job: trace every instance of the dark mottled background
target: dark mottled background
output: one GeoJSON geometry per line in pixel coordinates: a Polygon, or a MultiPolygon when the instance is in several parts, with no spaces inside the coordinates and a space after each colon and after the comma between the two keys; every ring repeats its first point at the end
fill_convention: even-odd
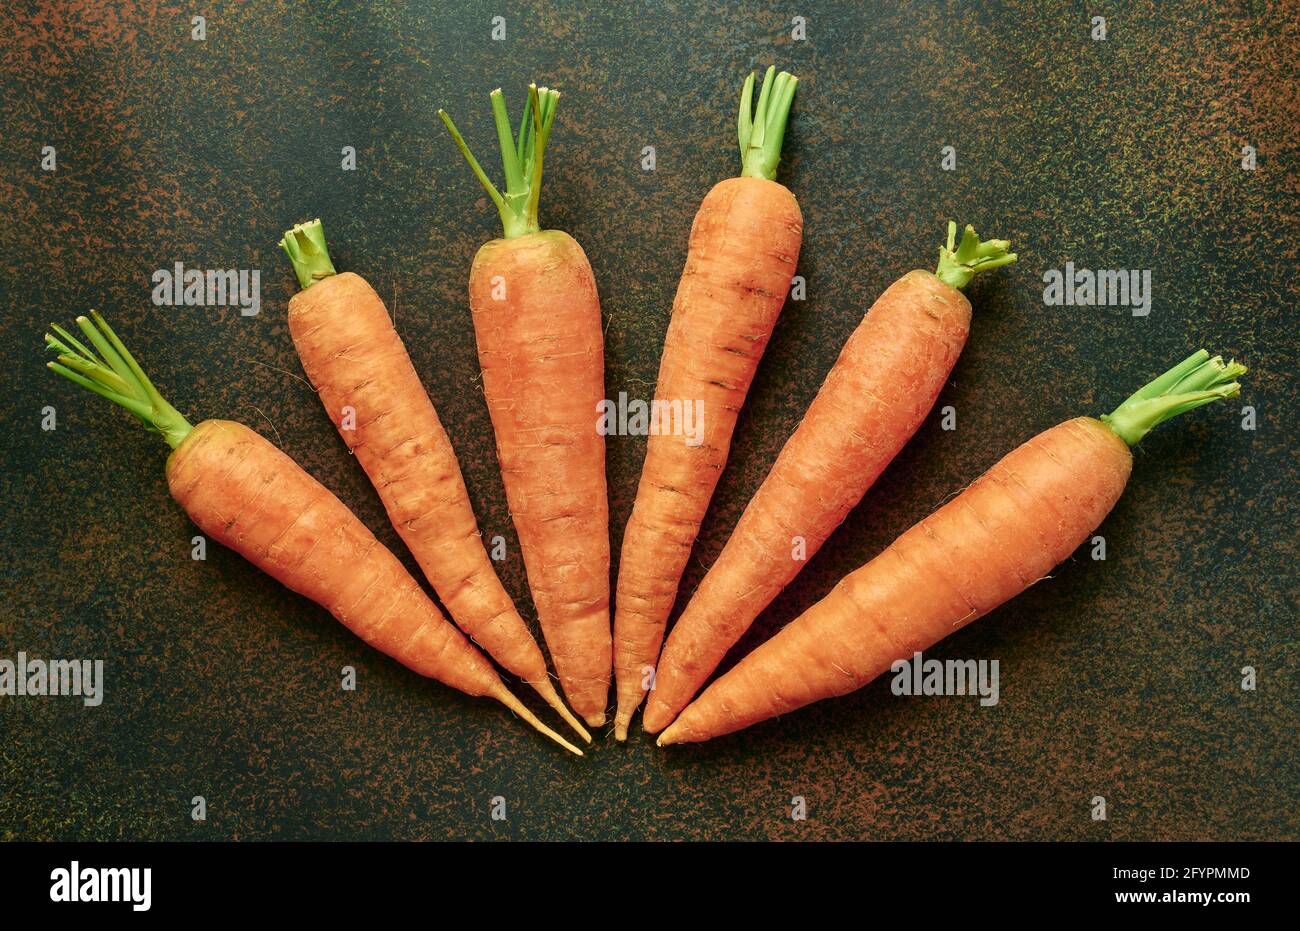
{"type": "MultiPolygon", "coordinates": [[[[0,838],[892,838],[1229,839],[1298,837],[1295,453],[1298,11],[1288,2],[1107,4],[1109,38],[1095,42],[1081,3],[698,5],[683,3],[572,4],[6,3],[0,42],[5,129],[0,144],[4,507],[0,655],[104,658],[108,698],[95,710],[69,698],[0,699],[0,838]],[[464,293],[472,253],[496,231],[496,217],[434,115],[446,105],[485,157],[492,141],[486,91],[503,85],[514,105],[531,77],[565,91],[547,167],[543,220],[583,242],[598,276],[608,327],[608,391],[649,395],[692,214],[710,185],[737,170],[733,113],[743,73],[776,61],[802,78],[781,173],[804,207],[807,300],[787,305],[755,384],[683,590],[692,591],[872,298],[908,268],[932,265],[947,217],[1014,241],[1021,264],[973,286],[974,334],[941,401],[959,412],[954,433],[930,420],[829,544],[755,626],[743,649],[771,634],[1015,444],[1064,417],[1107,411],[1139,384],[1203,344],[1251,364],[1245,396],[1169,425],[1143,443],[1129,491],[1106,523],[1107,562],[1078,555],[1046,582],[935,649],[936,656],[1000,659],[1003,701],[990,710],[967,698],[896,700],[885,682],[700,748],[658,752],[641,732],[626,747],[601,739],[583,761],[560,753],[498,709],[406,672],[226,550],[190,561],[191,526],[165,493],[165,447],[122,415],[41,369],[45,322],[101,308],[183,412],[242,419],[276,440],[401,552],[377,498],[303,381],[283,316],[292,278],[275,241],[291,222],[321,215],[339,268],[364,273],[384,296],[454,440],[485,532],[510,539],[506,585],[532,612],[494,457],[464,293]],[[1144,320],[1121,309],[1044,307],[1041,274],[1070,260],[1082,267],[1153,269],[1155,306],[1144,320]],[[179,260],[194,268],[261,268],[263,312],[152,306],[150,274],[179,260]],[[339,691],[342,665],[358,666],[360,690],[339,691]],[[488,820],[493,795],[509,799],[509,821],[488,820]],[[41,146],[57,147],[58,171],[39,171],[41,146]],[[189,820],[192,796],[208,798],[207,823],[189,820]],[[207,41],[190,40],[193,13],[208,16],[207,41]],[[1108,798],[1109,821],[1089,819],[1092,796],[1108,798]],[[788,818],[791,796],[808,799],[808,821],[788,818]],[[789,38],[793,14],[807,16],[807,42],[789,38]],[[1240,405],[1257,408],[1258,430],[1240,429],[1240,405]],[[42,406],[57,407],[58,431],[41,432],[42,406]],[[958,170],[940,171],[942,146],[957,147],[958,170]],[[490,18],[507,17],[507,40],[490,41],[490,18]],[[359,169],[340,171],[340,149],[355,146],[359,169]],[[1246,664],[1258,668],[1258,691],[1238,686],[1246,664]],[[1258,170],[1240,168],[1244,144],[1258,148],[1258,170]],[[657,170],[639,168],[644,145],[656,146],[657,170]]],[[[612,440],[608,463],[615,544],[629,513],[644,442],[612,440]]]]}

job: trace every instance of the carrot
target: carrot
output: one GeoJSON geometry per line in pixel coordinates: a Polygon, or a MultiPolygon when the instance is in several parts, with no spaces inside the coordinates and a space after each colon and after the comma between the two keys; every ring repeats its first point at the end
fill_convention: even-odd
{"type": "Polygon", "coordinates": [[[490,94],[507,183],[503,194],[489,181],[445,110],[438,113],[500,214],[505,235],[480,247],[470,273],[469,296],[485,395],[494,430],[503,480],[540,624],[565,695],[573,709],[592,727],[604,724],[611,664],[609,605],[609,550],[604,438],[596,430],[594,414],[605,395],[603,337],[599,300],[592,269],[580,245],[565,232],[539,229],[538,210],[543,160],[559,93],[532,85],[516,141],[499,88],[490,94]]]}
{"type": "Polygon", "coordinates": [[[726,734],[819,700],[859,689],[898,661],[927,648],[1043,579],[1098,527],[1123,492],[1132,467],[1131,448],[1160,422],[1217,399],[1237,396],[1245,366],[1211,358],[1203,349],[1135,393],[1111,414],[1098,419],[1078,417],[1044,431],[1003,458],[961,494],[903,534],[876,558],[844,578],[833,591],[717,680],[658,737],[659,745],[699,741],[726,734]]]}
{"type": "Polygon", "coordinates": [[[677,716],[756,617],[795,576],[858,502],[929,414],[968,337],[972,307],[960,290],[977,274],[1016,261],[1005,240],[983,242],[968,225],[958,246],[955,223],[950,223],[935,274],[919,269],[902,276],[879,297],[850,338],[804,418],[745,511],[717,561],[711,567],[667,639],[644,716],[645,730],[657,734],[677,716]]]}
{"type": "Polygon", "coordinates": [[[130,411],[172,447],[165,470],[171,495],[205,534],[232,549],[290,589],[318,603],[363,640],[417,672],[473,696],[491,697],[501,702],[543,734],[579,756],[582,752],[543,724],[505,687],[487,660],[444,617],[396,557],[377,540],[347,506],[256,431],[233,421],[209,420],[193,426],[162,397],[113,331],[96,312],[92,322],[81,316],[76,321],[95,349],[88,348],[60,326],[46,336],[47,347],[59,353],[57,362],[47,363],[52,370],[130,411]]]}
{"type": "Polygon", "coordinates": [[[542,653],[488,559],[454,449],[380,297],[364,279],[352,273],[337,274],[330,259],[321,223],[316,220],[293,227],[279,243],[291,259],[302,290],[289,301],[288,327],[305,370],[340,433],[376,488],[393,524],[457,625],[507,670],[527,682],[589,743],[590,735],[566,707],[552,684],[542,653]]]}
{"type": "Polygon", "coordinates": [[[638,491],[622,544],[616,593],[614,631],[618,704],[615,725],[616,738],[625,739],[629,722],[649,686],[679,582],[727,457],[736,420],[791,284],[801,246],[802,214],[792,192],[774,180],[797,78],[772,67],[767,72],[755,111],[751,115],[754,75],[748,77],[742,90],[738,129],[742,175],[719,182],[705,197],[692,225],[686,262],[674,301],[655,392],[656,405],[702,403],[702,442],[692,444],[663,432],[650,434],[638,491]]]}

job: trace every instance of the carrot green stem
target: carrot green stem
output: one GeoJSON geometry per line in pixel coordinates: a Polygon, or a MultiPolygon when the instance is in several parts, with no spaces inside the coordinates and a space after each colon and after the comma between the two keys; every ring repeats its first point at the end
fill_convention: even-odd
{"type": "Polygon", "coordinates": [[[1010,242],[1006,240],[988,240],[982,242],[971,225],[965,227],[960,244],[956,244],[956,222],[949,221],[946,245],[939,248],[939,262],[935,273],[937,277],[959,290],[965,287],[976,274],[1014,263],[1018,255],[1009,252],[1010,242]]]}
{"type": "Polygon", "coordinates": [[[539,205],[544,155],[560,94],[556,91],[531,84],[517,134],[513,134],[506,105],[500,89],[492,91],[490,96],[505,180],[504,193],[492,183],[445,110],[439,109],[438,113],[470,167],[500,212],[505,238],[515,238],[539,231],[539,205]]]}
{"type": "Polygon", "coordinates": [[[1151,429],[1168,419],[1219,399],[1235,397],[1240,393],[1240,384],[1234,379],[1248,371],[1246,367],[1234,361],[1225,363],[1221,356],[1210,357],[1208,352],[1202,349],[1137,391],[1111,413],[1099,418],[1130,446],[1140,442],[1151,429]]]}
{"type": "Polygon", "coordinates": [[[780,158],[785,131],[798,80],[794,75],[784,71],[774,77],[775,65],[767,69],[756,108],[752,103],[755,78],[753,72],[747,77],[742,89],[738,123],[738,137],[742,166],[741,177],[759,177],[774,181],[780,158]]]}
{"type": "Polygon", "coordinates": [[[315,219],[295,226],[284,234],[279,245],[289,257],[302,289],[306,289],[318,280],[335,275],[336,271],[330,259],[320,219],[315,219]]]}
{"type": "Polygon", "coordinates": [[[178,447],[193,428],[183,416],[164,400],[115,333],[97,312],[92,311],[90,320],[82,315],[75,320],[93,348],[86,346],[57,324],[50,325],[54,333],[45,334],[46,348],[58,353],[58,360],[46,363],[48,367],[64,377],[130,411],[151,430],[162,435],[172,448],[178,447]]]}

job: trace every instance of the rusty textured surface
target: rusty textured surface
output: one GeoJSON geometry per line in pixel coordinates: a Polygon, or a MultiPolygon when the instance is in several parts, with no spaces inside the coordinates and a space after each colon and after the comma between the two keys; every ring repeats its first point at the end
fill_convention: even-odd
{"type": "MultiPolygon", "coordinates": [[[[1295,366],[1298,12],[1288,3],[1134,3],[1110,15],[1107,41],[1092,41],[1087,13],[1069,3],[808,5],[808,41],[792,41],[786,7],[663,5],[262,3],[209,5],[206,42],[190,40],[190,8],[161,2],[7,4],[0,36],[3,113],[0,247],[4,530],[0,656],[104,658],[107,698],[93,710],[72,699],[0,699],[0,838],[883,838],[1238,839],[1298,837],[1295,366]],[[343,498],[411,566],[371,489],[302,379],[283,316],[293,277],[274,243],[295,220],[324,218],[338,267],[365,274],[386,299],[457,448],[484,532],[507,537],[506,587],[532,612],[495,462],[464,293],[470,260],[497,221],[434,115],[446,105],[483,155],[491,143],[486,91],[501,85],[514,96],[531,77],[564,90],[543,195],[543,223],[572,232],[592,259],[607,320],[608,391],[649,395],[692,215],[710,185],[735,170],[733,108],[743,72],[775,61],[802,77],[781,175],[803,205],[808,300],[787,305],[740,421],[732,455],[682,588],[693,589],[872,297],[912,266],[930,267],[947,217],[1014,240],[1021,264],[972,287],[973,337],[939,403],[957,409],[955,432],[930,419],[862,504],[739,647],[771,633],[1026,436],[1074,414],[1100,412],[1200,344],[1246,360],[1258,430],[1241,431],[1238,408],[1224,404],[1163,428],[1142,445],[1128,492],[1104,526],[1106,563],[1078,554],[1049,580],[940,646],[935,656],[999,659],[1003,700],[988,710],[965,698],[895,699],[885,682],[700,748],[660,753],[639,731],[626,747],[601,738],[584,761],[562,754],[490,704],[458,696],[363,648],[343,627],[224,550],[190,560],[191,525],[165,494],[164,445],[40,367],[43,326],[95,307],[107,314],[178,408],[196,417],[237,417],[271,437],[343,498]],[[1114,308],[1044,307],[1041,274],[1068,261],[1085,268],[1151,268],[1156,296],[1149,318],[1114,308]],[[194,268],[261,268],[263,312],[151,305],[150,274],[179,260],[194,268]],[[337,688],[345,663],[359,671],[357,692],[337,688]],[[39,170],[41,146],[57,147],[58,171],[39,170]],[[507,798],[508,821],[489,820],[489,798],[507,798]],[[207,823],[189,820],[192,796],[208,799],[207,823]],[[1090,820],[1092,796],[1108,798],[1109,820],[1090,820]],[[808,799],[808,821],[789,819],[793,795],[808,799]],[[943,145],[957,147],[957,171],[939,170],[943,145]],[[1258,170],[1240,169],[1242,145],[1258,148],[1258,170]],[[41,432],[42,406],[57,407],[58,430],[41,432]],[[1259,669],[1258,690],[1240,689],[1242,666],[1259,669]],[[357,171],[339,171],[345,145],[357,148],[357,171]],[[507,19],[506,41],[489,39],[496,14],[507,19]],[[638,164],[645,145],[656,147],[656,171],[638,164]]],[[[644,441],[613,438],[608,463],[615,554],[631,504],[644,441]]]]}

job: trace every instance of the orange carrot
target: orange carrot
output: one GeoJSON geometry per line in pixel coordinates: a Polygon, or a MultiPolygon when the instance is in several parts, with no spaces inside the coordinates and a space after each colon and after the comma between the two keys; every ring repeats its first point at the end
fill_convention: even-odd
{"type": "Polygon", "coordinates": [[[290,589],[318,603],[363,640],[417,672],[471,695],[495,698],[560,745],[580,756],[582,752],[543,724],[507,690],[487,660],[444,617],[402,565],[341,501],[261,435],[239,423],[215,419],[192,425],[162,398],[123,344],[99,315],[92,312],[93,323],[82,316],[76,321],[95,349],[91,350],[58,325],[45,341],[60,357],[49,368],[130,411],[173,447],[165,468],[170,492],[203,533],[231,548],[290,589]]]}
{"type": "Polygon", "coordinates": [[[611,663],[609,608],[609,551],[604,438],[596,431],[595,412],[605,395],[603,339],[599,300],[591,267],[580,245],[565,232],[539,230],[538,209],[543,159],[559,93],[531,85],[517,140],[513,140],[501,91],[491,93],[506,182],[504,194],[491,183],[445,111],[438,111],[469,164],[500,212],[505,236],[484,245],[477,253],[470,274],[469,295],[486,400],[493,424],[505,490],[518,535],[539,621],[565,694],[574,710],[593,727],[604,724],[611,663]]]}
{"type": "Polygon", "coordinates": [[[751,73],[743,87],[739,120],[741,176],[722,181],[707,194],[692,224],[686,261],[673,306],[655,392],[655,405],[702,405],[702,443],[661,432],[650,434],[638,491],[622,544],[615,607],[614,636],[618,703],[615,724],[616,738],[624,740],[631,717],[649,686],[679,582],[716,485],[727,460],[734,426],[791,284],[801,246],[802,214],[792,192],[774,180],[797,78],[785,72],[774,77],[775,68],[768,68],[755,113],[751,114],[754,77],[751,73]]]}
{"type": "Polygon", "coordinates": [[[1203,349],[1135,393],[1111,414],[1098,419],[1079,417],[1045,431],[1007,455],[961,494],[902,535],[875,559],[844,578],[831,593],[753,652],[712,685],[659,736],[659,745],[708,740],[822,699],[859,689],[901,659],[908,659],[1043,579],[1099,526],[1123,492],[1133,464],[1130,449],[1160,422],[1212,401],[1237,395],[1244,366],[1210,358],[1203,349]]]}
{"type": "Polygon", "coordinates": [[[589,743],[590,736],[565,705],[550,679],[542,652],[497,576],[488,558],[454,449],[380,297],[364,279],[352,273],[335,273],[319,219],[288,230],[280,244],[290,257],[303,290],[291,299],[288,314],[289,328],[304,369],[340,433],[377,490],[393,524],[423,570],[454,622],[505,669],[527,682],[589,743]]]}
{"type": "Polygon", "coordinates": [[[956,245],[956,223],[949,224],[947,246],[941,246],[937,272],[911,271],[882,293],[848,341],[807,413],[741,517],[731,537],[667,638],[644,716],[645,729],[653,734],[670,724],[762,610],[793,579],[916,431],[932,408],[968,337],[971,305],[960,291],[977,273],[1015,262],[1007,241],[982,242],[969,225],[956,245]]]}

